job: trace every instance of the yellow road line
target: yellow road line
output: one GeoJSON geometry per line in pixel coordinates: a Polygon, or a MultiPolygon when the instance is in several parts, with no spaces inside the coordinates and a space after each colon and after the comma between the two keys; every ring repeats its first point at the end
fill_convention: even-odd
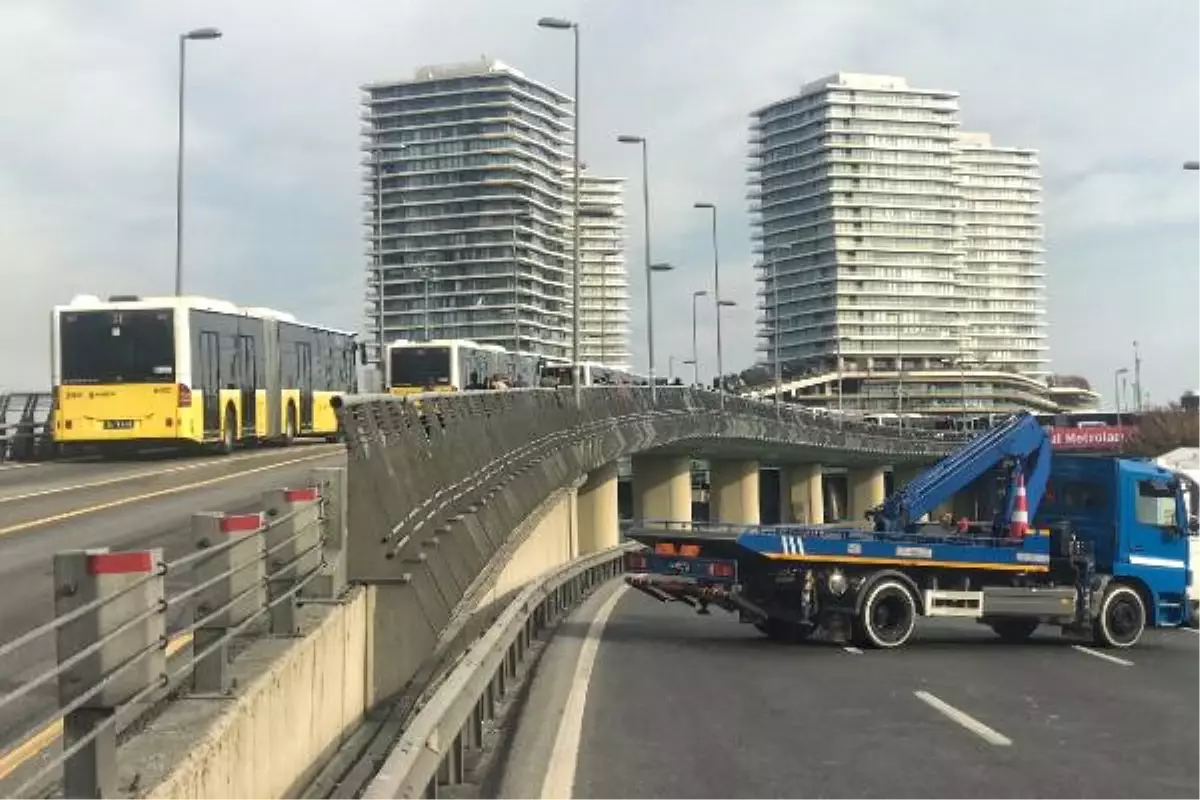
{"type": "MultiPolygon", "coordinates": [[[[45,726],[16,747],[0,756],[0,780],[5,779],[27,761],[44,750],[55,741],[61,737],[63,729],[63,721],[60,717],[45,726]]],[[[167,658],[171,658],[182,648],[191,643],[194,635],[190,632],[185,632],[170,639],[165,650],[167,658]]]]}
{"type": "Polygon", "coordinates": [[[300,463],[328,458],[337,454],[326,451],[322,453],[270,464],[251,469],[211,478],[187,484],[123,498],[91,506],[73,510],[0,528],[0,536],[3,536],[62,521],[130,504],[188,491],[206,486],[237,479],[250,475],[300,463]]]}
{"type": "MultiPolygon", "coordinates": [[[[266,458],[277,453],[255,453],[222,459],[215,459],[192,463],[159,470],[149,470],[86,483],[40,490],[23,494],[0,497],[0,504],[32,499],[67,492],[101,487],[142,478],[154,477],[181,472],[238,463],[249,460],[266,458]]],[[[327,446],[313,445],[327,451],[327,446]]]]}

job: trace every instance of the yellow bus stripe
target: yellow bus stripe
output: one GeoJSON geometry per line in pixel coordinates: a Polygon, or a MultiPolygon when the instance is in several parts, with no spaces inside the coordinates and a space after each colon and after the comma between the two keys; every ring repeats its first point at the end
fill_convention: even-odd
{"type": "Polygon", "coordinates": [[[986,569],[1006,571],[1035,572],[1045,572],[1049,570],[1048,565],[1022,564],[1003,564],[980,562],[945,562],[926,560],[877,557],[862,557],[851,555],[798,555],[778,553],[762,554],[774,560],[804,561],[834,563],[874,564],[961,569],[986,569]]]}

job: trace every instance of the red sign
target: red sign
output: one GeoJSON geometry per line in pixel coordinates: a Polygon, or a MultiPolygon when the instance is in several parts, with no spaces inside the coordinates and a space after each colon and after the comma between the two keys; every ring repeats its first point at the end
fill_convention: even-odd
{"type": "Polygon", "coordinates": [[[1046,429],[1050,436],[1053,448],[1067,450],[1119,450],[1124,442],[1133,435],[1136,429],[1125,426],[1095,426],[1071,428],[1048,426],[1046,429]]]}

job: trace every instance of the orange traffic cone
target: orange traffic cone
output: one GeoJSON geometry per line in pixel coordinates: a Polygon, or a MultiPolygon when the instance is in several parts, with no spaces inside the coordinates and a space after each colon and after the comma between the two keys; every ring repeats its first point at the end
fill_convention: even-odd
{"type": "Polygon", "coordinates": [[[1029,528],[1029,520],[1026,489],[1022,472],[1018,473],[1015,504],[1010,523],[1010,538],[1022,538],[1027,535],[1029,528]]]}

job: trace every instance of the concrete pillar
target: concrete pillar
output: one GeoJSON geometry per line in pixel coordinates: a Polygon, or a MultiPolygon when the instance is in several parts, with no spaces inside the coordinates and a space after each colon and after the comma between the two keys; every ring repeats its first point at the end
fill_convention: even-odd
{"type": "Polygon", "coordinates": [[[864,468],[855,468],[848,470],[848,489],[849,521],[855,525],[867,525],[865,512],[881,504],[885,498],[885,483],[883,467],[868,467],[864,468]]]}
{"type": "Polygon", "coordinates": [[[780,468],[780,499],[781,503],[780,516],[781,523],[823,524],[825,518],[822,468],[821,464],[799,464],[780,468]]]}
{"type": "Polygon", "coordinates": [[[616,546],[619,542],[618,505],[618,474],[616,462],[612,462],[589,473],[585,482],[578,491],[577,507],[578,519],[578,555],[586,555],[616,546]]]}
{"type": "Polygon", "coordinates": [[[652,520],[690,523],[692,498],[691,481],[691,459],[686,456],[635,456],[631,458],[634,519],[639,521],[652,520]]]}
{"type": "Polygon", "coordinates": [[[757,461],[741,461],[711,460],[710,467],[709,517],[711,521],[725,523],[755,525],[759,524],[759,466],[757,461]]]}

